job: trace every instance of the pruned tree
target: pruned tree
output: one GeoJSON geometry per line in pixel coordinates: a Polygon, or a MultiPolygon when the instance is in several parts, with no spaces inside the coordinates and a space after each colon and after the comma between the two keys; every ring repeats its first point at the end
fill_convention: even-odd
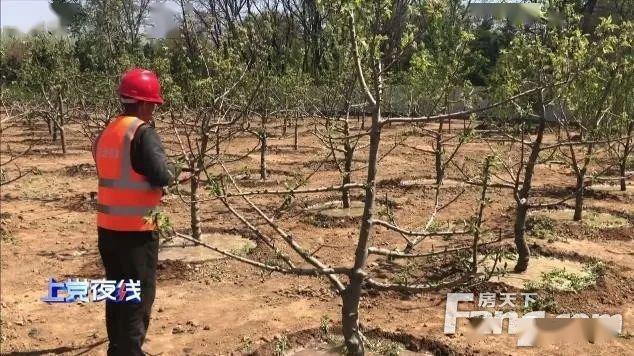
{"type": "MultiPolygon", "coordinates": [[[[529,210],[559,204],[572,196],[553,202],[539,202],[532,189],[540,164],[557,151],[574,156],[573,169],[578,178],[575,191],[581,199],[591,161],[606,148],[619,169],[622,188],[633,148],[630,93],[613,88],[631,88],[631,24],[622,23],[629,32],[625,40],[616,34],[603,41],[600,25],[590,38],[597,41],[596,48],[581,34],[579,17],[567,17],[558,26],[539,22],[521,27],[505,28],[504,51],[492,54],[485,78],[477,77],[488,87],[477,91],[488,100],[478,100],[469,80],[481,66],[481,46],[475,24],[466,16],[468,3],[460,1],[335,1],[269,0],[255,2],[236,0],[177,0],[181,25],[165,39],[148,39],[143,36],[149,0],[101,1],[57,0],[75,4],[69,40],[41,34],[30,39],[25,49],[30,57],[19,63],[2,62],[2,73],[14,73],[13,86],[27,93],[28,116],[48,119],[51,134],[64,136],[66,123],[80,119],[83,132],[90,138],[119,108],[113,95],[120,72],[135,65],[157,70],[168,102],[157,113],[156,126],[167,137],[169,155],[188,172],[172,190],[189,210],[189,234],[171,230],[171,234],[269,272],[324,277],[342,299],[341,318],[347,353],[363,356],[365,349],[360,311],[362,292],[367,289],[418,292],[483,283],[494,273],[500,256],[494,248],[508,234],[490,225],[486,217],[491,187],[511,189],[516,211],[512,234],[519,256],[515,271],[526,270],[531,255],[524,237],[529,210]],[[414,149],[420,159],[433,161],[435,191],[430,213],[422,227],[401,226],[399,211],[376,208],[381,189],[377,182],[383,160],[406,145],[407,136],[398,132],[401,127],[432,140],[431,148],[414,149]],[[349,205],[353,188],[362,196],[363,210],[351,263],[325,259],[319,252],[324,245],[286,229],[283,214],[297,207],[295,197],[326,193],[340,194],[343,206],[349,205]],[[234,163],[258,151],[260,180],[267,180],[269,139],[279,132],[284,136],[289,118],[294,118],[294,146],[297,150],[300,129],[314,133],[325,147],[323,159],[308,172],[298,168],[293,180],[282,187],[246,188],[237,180],[234,163]],[[217,202],[264,247],[264,255],[244,256],[214,247],[201,240],[204,207],[217,202]],[[465,186],[457,195],[443,196],[442,183],[455,172],[464,176],[463,183],[476,188],[463,228],[442,230],[432,228],[433,222],[468,190],[465,186]],[[478,159],[462,158],[461,151],[475,138],[470,125],[477,120],[492,125],[495,137],[476,137],[491,147],[492,155],[478,159]],[[372,258],[407,259],[408,265],[394,276],[376,277],[367,262],[372,258]],[[456,267],[436,278],[428,278],[423,265],[439,256],[456,267]],[[384,229],[403,238],[404,247],[382,248],[374,231],[384,229]],[[332,160],[339,177],[318,187],[312,178],[329,166],[325,163],[332,160]],[[391,96],[407,85],[409,105],[404,111],[395,110],[391,96]],[[258,202],[258,196],[278,196],[282,202],[276,210],[258,202]],[[566,139],[552,142],[548,134],[553,124],[566,130],[566,139]],[[426,251],[421,240],[446,237],[450,242],[426,251]],[[549,118],[552,106],[560,106],[558,122],[549,118]],[[498,119],[479,115],[498,109],[498,119]],[[396,130],[394,145],[388,145],[386,137],[396,130]],[[462,128],[451,128],[453,120],[464,120],[462,128]],[[579,126],[583,132],[579,141],[572,140],[579,126]],[[581,104],[573,101],[580,95],[591,99],[581,104]],[[249,144],[231,148],[234,139],[249,144]],[[484,261],[494,258],[493,267],[484,261]],[[38,106],[33,99],[44,99],[38,106]]],[[[9,161],[1,160],[2,169],[24,151],[9,150],[9,161]]]]}
{"type": "Polygon", "coordinates": [[[575,188],[575,204],[573,220],[578,221],[582,219],[584,195],[585,187],[592,182],[593,175],[589,175],[589,169],[602,147],[608,147],[604,143],[605,132],[613,125],[611,111],[614,106],[615,94],[622,89],[615,85],[623,80],[625,62],[627,58],[627,53],[631,51],[631,41],[628,40],[633,34],[631,29],[612,24],[609,19],[604,19],[595,31],[595,39],[591,42],[579,33],[572,33],[555,45],[571,55],[572,59],[565,65],[554,67],[554,70],[569,72],[559,74],[563,76],[576,73],[570,82],[560,87],[561,94],[553,110],[553,114],[565,131],[565,141],[545,148],[547,149],[561,145],[562,152],[569,161],[576,179],[575,188]]]}
{"type": "MultiPolygon", "coordinates": [[[[619,69],[619,73],[614,81],[614,90],[612,94],[612,105],[608,106],[609,127],[604,131],[601,139],[608,141],[608,154],[611,158],[612,163],[618,168],[618,179],[621,191],[625,191],[627,187],[626,181],[628,177],[627,172],[634,169],[634,101],[631,100],[631,93],[634,89],[634,63],[631,48],[631,40],[629,40],[629,52],[623,53],[620,59],[622,65],[619,69]]],[[[627,46],[628,40],[634,31],[632,22],[626,22],[620,25],[623,33],[620,43],[627,46]]]]}
{"type": "Polygon", "coordinates": [[[351,207],[350,189],[348,187],[352,182],[352,176],[354,169],[354,157],[356,149],[368,147],[365,142],[359,147],[360,140],[367,138],[367,132],[359,126],[359,119],[364,120],[364,105],[354,102],[355,98],[356,76],[354,75],[331,84],[330,90],[325,93],[316,111],[321,119],[312,132],[326,149],[329,153],[330,160],[341,176],[341,199],[342,207],[346,209],[351,207]],[[351,118],[357,112],[357,120],[351,118]]]}
{"type": "Polygon", "coordinates": [[[626,110],[619,114],[616,114],[612,125],[608,152],[614,163],[618,168],[618,180],[621,191],[626,191],[627,187],[628,171],[634,168],[634,138],[634,124],[631,105],[631,100],[622,101],[622,99],[619,99],[619,106],[626,110]]]}
{"type": "MultiPolygon", "coordinates": [[[[307,194],[343,190],[345,186],[268,190],[244,191],[235,180],[230,170],[221,162],[224,177],[215,179],[212,199],[220,200],[225,207],[260,240],[270,247],[282,264],[255,261],[207,246],[226,255],[266,270],[284,273],[322,275],[328,278],[334,288],[342,297],[342,323],[347,349],[350,354],[359,355],[364,353],[363,337],[359,325],[359,307],[361,292],[363,288],[375,288],[381,290],[396,290],[413,292],[436,289],[486,278],[477,269],[477,250],[485,242],[481,242],[483,217],[489,178],[490,160],[486,160],[483,177],[481,181],[483,202],[475,212],[471,230],[462,234],[473,234],[474,239],[469,243],[459,247],[429,254],[421,253],[401,253],[400,258],[415,258],[467,250],[473,252],[464,275],[453,275],[441,282],[430,282],[412,283],[408,281],[389,282],[376,280],[367,274],[366,265],[370,250],[382,255],[381,249],[371,250],[370,239],[374,225],[379,225],[407,235],[408,231],[397,226],[381,222],[376,218],[375,205],[377,194],[376,178],[381,158],[379,154],[382,128],[394,123],[404,123],[408,124],[430,122],[444,119],[465,118],[474,113],[501,105],[527,93],[523,93],[510,97],[501,102],[486,107],[421,117],[404,117],[384,118],[381,113],[383,94],[382,90],[384,77],[388,73],[382,70],[382,31],[377,30],[382,22],[387,18],[379,3],[372,2],[368,8],[350,4],[338,9],[342,16],[333,25],[348,27],[348,39],[351,49],[355,79],[364,96],[365,106],[373,116],[368,131],[369,139],[365,183],[360,185],[364,191],[364,209],[352,267],[332,267],[320,261],[316,254],[302,247],[300,240],[296,238],[256,204],[250,197],[260,195],[272,195],[307,194]],[[264,222],[283,243],[283,247],[252,221],[257,219],[264,222]],[[235,204],[235,199],[241,199],[251,213],[255,213],[255,217],[250,217],[235,204]],[[310,264],[309,268],[299,267],[292,256],[298,257],[302,263],[310,264]],[[360,24],[355,20],[360,13],[367,15],[360,24]],[[340,280],[339,275],[347,276],[347,284],[340,280]],[[369,47],[361,49],[359,43],[368,43],[369,47]]],[[[177,233],[177,236],[196,241],[193,237],[177,233]]],[[[305,177],[302,182],[305,186],[309,180],[305,177]]],[[[419,232],[412,232],[412,236],[420,236],[419,232]]]]}
{"type": "MultiPolygon", "coordinates": [[[[383,289],[392,289],[408,291],[418,291],[439,288],[464,281],[454,281],[432,285],[428,284],[409,285],[378,282],[367,276],[366,267],[373,225],[378,224],[375,217],[376,181],[382,128],[393,123],[403,123],[412,124],[469,117],[469,115],[498,106],[535,91],[535,89],[514,95],[509,94],[506,98],[497,103],[475,109],[418,117],[393,117],[383,118],[381,111],[383,103],[383,88],[385,77],[389,72],[382,67],[383,61],[381,48],[384,40],[383,33],[389,29],[383,27],[388,12],[381,2],[371,2],[363,6],[348,4],[344,7],[350,31],[350,40],[359,84],[365,96],[367,104],[372,116],[368,157],[367,175],[365,185],[364,210],[357,243],[354,262],[349,278],[349,282],[342,294],[343,303],[342,310],[342,321],[344,337],[348,353],[354,355],[364,355],[363,337],[359,325],[359,307],[361,292],[364,284],[383,289]],[[363,52],[359,49],[361,43],[368,44],[363,52]]],[[[407,31],[415,31],[412,27],[406,27],[407,31]]],[[[407,32],[405,38],[412,37],[407,32]]]]}
{"type": "MultiPolygon", "coordinates": [[[[474,38],[473,27],[466,8],[461,3],[449,1],[441,4],[427,5],[425,14],[426,30],[420,48],[413,51],[408,76],[408,81],[413,89],[414,112],[430,116],[438,114],[447,114],[456,110],[462,110],[471,104],[472,88],[467,78],[475,62],[470,58],[479,56],[471,51],[470,43],[474,38]]],[[[472,118],[464,115],[465,125],[454,134],[451,129],[452,119],[447,119],[441,116],[438,120],[418,123],[414,125],[420,135],[430,142],[429,147],[420,147],[408,145],[404,140],[402,145],[419,153],[432,156],[434,163],[434,174],[433,179],[435,192],[432,212],[424,228],[428,229],[435,221],[436,215],[465,192],[464,188],[456,196],[448,198],[444,204],[441,200],[441,190],[449,168],[457,164],[455,160],[460,149],[468,142],[471,135],[471,123],[467,128],[466,121],[472,118]]],[[[409,252],[422,239],[415,239],[407,243],[404,251],[409,252]]]]}
{"type": "MultiPolygon", "coordinates": [[[[180,115],[170,113],[171,125],[181,151],[176,156],[177,163],[186,166],[183,170],[189,173],[187,178],[178,182],[179,184],[189,180],[190,188],[187,202],[180,193],[181,199],[189,205],[192,236],[199,241],[202,231],[200,217],[200,205],[199,188],[203,182],[211,185],[215,183],[208,170],[219,163],[222,152],[220,148],[223,142],[228,140],[238,132],[244,131],[243,125],[248,114],[261,82],[252,87],[244,81],[246,72],[235,71],[232,78],[229,71],[226,78],[217,78],[219,86],[207,91],[197,99],[207,104],[192,113],[182,109],[180,115]],[[245,100],[239,100],[242,94],[245,100]]],[[[233,159],[237,160],[247,157],[253,149],[241,156],[233,159]]],[[[210,81],[204,81],[198,84],[204,86],[213,85],[210,81]]]]}
{"type": "Polygon", "coordinates": [[[48,129],[52,136],[52,140],[56,141],[59,134],[63,154],[67,153],[65,125],[68,120],[68,94],[73,84],[79,77],[79,69],[78,62],[73,56],[73,50],[71,44],[67,39],[51,34],[42,33],[34,36],[30,49],[30,55],[24,65],[21,79],[32,100],[33,107],[38,108],[41,103],[45,103],[47,107],[34,110],[45,120],[48,129]]]}
{"type": "Polygon", "coordinates": [[[515,202],[514,236],[518,258],[514,271],[522,272],[527,269],[530,256],[530,251],[525,238],[526,220],[530,209],[540,207],[559,204],[571,197],[567,197],[555,203],[538,203],[532,196],[533,181],[542,151],[556,149],[559,145],[546,145],[545,140],[546,131],[557,121],[549,119],[549,109],[562,98],[559,88],[575,80],[584,66],[568,66],[567,59],[579,49],[562,44],[573,43],[573,38],[579,38],[578,21],[573,16],[559,28],[546,23],[536,23],[527,31],[517,34],[508,49],[504,50],[499,60],[495,79],[496,96],[504,97],[518,90],[529,88],[530,93],[502,108],[499,116],[508,118],[500,121],[497,125],[511,144],[507,151],[509,160],[501,159],[505,177],[498,176],[505,186],[512,190],[515,202]]]}
{"type": "MultiPolygon", "coordinates": [[[[36,140],[30,140],[26,147],[12,148],[10,144],[5,142],[4,147],[0,147],[2,150],[2,159],[0,159],[0,186],[5,186],[21,179],[33,173],[34,169],[24,170],[20,166],[16,161],[29,153],[35,144],[36,140]],[[10,165],[16,168],[13,170],[9,169],[10,165]]],[[[20,128],[22,126],[20,121],[25,122],[24,118],[28,113],[21,108],[17,113],[15,108],[6,107],[3,101],[2,110],[0,117],[0,136],[6,135],[7,131],[20,128]]]]}

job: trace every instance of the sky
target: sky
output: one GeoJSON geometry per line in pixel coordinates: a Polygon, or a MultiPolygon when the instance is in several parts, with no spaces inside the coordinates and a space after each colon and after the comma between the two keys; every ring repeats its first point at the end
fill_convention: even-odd
{"type": "MultiPolygon", "coordinates": [[[[56,15],[50,7],[49,0],[0,0],[0,27],[8,26],[17,28],[22,32],[27,32],[37,26],[45,25],[49,28],[54,28],[60,25],[56,15]]],[[[172,14],[180,11],[173,1],[159,0],[155,0],[155,3],[165,3],[165,5],[160,7],[167,10],[158,11],[153,16],[155,26],[148,30],[149,37],[162,37],[168,29],[174,26],[175,24],[172,14]]],[[[488,2],[498,2],[496,1],[485,1],[488,2]]],[[[482,0],[478,2],[486,2],[482,0]]]]}
{"type": "Polygon", "coordinates": [[[27,32],[31,29],[41,24],[46,24],[54,27],[58,26],[58,22],[57,17],[50,7],[48,0],[0,0],[0,23],[1,27],[9,26],[18,28],[21,32],[27,32]]]}
{"type": "MultiPolygon", "coordinates": [[[[34,28],[44,25],[48,28],[55,28],[59,26],[59,22],[56,15],[50,7],[49,0],[0,0],[0,27],[14,27],[25,33],[34,28]]],[[[150,37],[162,37],[170,29],[176,25],[173,14],[178,13],[179,9],[173,1],[159,0],[155,0],[151,16],[154,20],[154,26],[148,29],[147,34],[150,37]]]]}

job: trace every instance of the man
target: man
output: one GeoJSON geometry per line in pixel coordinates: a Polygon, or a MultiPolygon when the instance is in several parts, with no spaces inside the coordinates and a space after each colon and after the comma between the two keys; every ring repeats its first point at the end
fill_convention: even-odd
{"type": "Polygon", "coordinates": [[[147,218],[149,212],[158,207],[162,193],[162,187],[168,185],[173,175],[169,170],[161,142],[153,127],[152,117],[155,107],[163,103],[158,80],[155,73],[138,67],[123,74],[118,90],[124,113],[112,120],[96,139],[93,150],[99,180],[97,206],[98,246],[108,280],[141,281],[140,303],[106,301],[106,322],[109,341],[108,355],[143,355],[142,347],[149,323],[151,310],[155,295],[158,254],[158,234],[153,222],[147,218]]]}

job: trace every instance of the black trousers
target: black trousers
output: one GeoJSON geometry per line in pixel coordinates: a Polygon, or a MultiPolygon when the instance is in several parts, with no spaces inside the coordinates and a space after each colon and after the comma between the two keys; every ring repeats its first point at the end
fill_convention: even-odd
{"type": "Polygon", "coordinates": [[[122,355],[144,355],[142,347],[149,324],[152,305],[155,297],[156,285],[156,271],[158,259],[158,234],[154,232],[124,232],[98,228],[98,246],[108,280],[132,279],[141,281],[141,303],[116,303],[106,302],[106,324],[109,341],[107,356],[122,355]]]}

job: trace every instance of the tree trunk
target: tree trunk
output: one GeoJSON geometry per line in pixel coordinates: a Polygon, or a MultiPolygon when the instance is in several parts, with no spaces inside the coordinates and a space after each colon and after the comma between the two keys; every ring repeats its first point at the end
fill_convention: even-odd
{"type": "MultiPolygon", "coordinates": [[[[199,213],[198,191],[199,183],[199,178],[198,173],[194,173],[190,180],[190,188],[191,192],[190,199],[190,213],[191,223],[192,237],[195,239],[200,240],[202,234],[199,213]]],[[[193,164],[191,170],[194,172],[193,164]]]]}
{"type": "Polygon", "coordinates": [[[626,191],[626,177],[625,179],[626,170],[627,156],[624,158],[619,165],[619,169],[620,179],[619,178],[620,184],[620,190],[622,191],[626,191]]]}
{"type": "MultiPolygon", "coordinates": [[[[200,210],[198,191],[200,184],[200,176],[205,170],[205,162],[204,160],[209,142],[209,117],[205,114],[200,127],[200,144],[197,155],[195,160],[190,161],[189,166],[192,176],[190,180],[190,189],[191,193],[190,198],[190,220],[192,233],[192,237],[198,240],[201,240],[202,231],[199,208],[200,210]]],[[[218,135],[216,138],[216,145],[219,141],[218,135]]],[[[219,133],[219,128],[217,128],[217,133],[219,133]]]]}
{"type": "Polygon", "coordinates": [[[56,128],[59,130],[62,150],[63,154],[67,154],[66,141],[64,126],[64,115],[63,100],[61,92],[58,92],[58,118],[56,122],[56,128]]]}
{"type": "Polygon", "coordinates": [[[342,298],[342,331],[348,355],[361,356],[365,355],[365,351],[363,337],[359,328],[359,307],[362,285],[366,275],[364,269],[367,263],[368,251],[373,220],[376,191],[376,180],[381,132],[381,117],[382,69],[380,60],[374,60],[372,75],[374,88],[374,97],[365,83],[357,43],[354,17],[351,13],[349,17],[350,32],[354,58],[357,65],[358,80],[362,82],[362,86],[365,91],[366,97],[371,106],[372,112],[372,121],[370,131],[370,137],[367,174],[366,180],[364,208],[355,255],[354,265],[350,272],[348,284],[341,294],[342,298]]]}
{"type": "Polygon", "coordinates": [[[295,119],[294,126],[294,150],[298,150],[298,122],[299,118],[296,117],[295,119]]]}
{"type": "Polygon", "coordinates": [[[632,149],[631,145],[632,143],[632,136],[634,133],[634,120],[628,126],[627,138],[625,143],[623,152],[623,156],[619,163],[620,181],[620,191],[626,191],[626,179],[625,175],[629,156],[632,149]]]}
{"type": "Polygon", "coordinates": [[[434,149],[435,163],[435,168],[436,178],[435,176],[436,185],[439,186],[442,184],[444,178],[443,155],[444,154],[443,147],[442,139],[443,137],[442,133],[444,121],[440,119],[439,129],[435,137],[435,145],[434,149]]]}
{"type": "Polygon", "coordinates": [[[487,157],[484,164],[483,171],[483,185],[481,193],[480,200],[477,217],[476,218],[474,236],[472,248],[472,263],[471,270],[474,275],[477,271],[477,253],[478,245],[480,237],[480,229],[482,224],[485,206],[486,206],[486,197],[490,176],[491,158],[487,157]]]}
{"type": "Polygon", "coordinates": [[[527,269],[530,256],[530,250],[525,240],[525,226],[528,209],[528,206],[525,204],[518,204],[516,210],[516,216],[514,226],[514,238],[518,255],[518,260],[516,265],[513,270],[516,272],[522,272],[527,269]]]}
{"type": "Polygon", "coordinates": [[[539,104],[541,108],[541,115],[537,131],[537,136],[535,140],[531,145],[531,150],[530,155],[525,167],[525,173],[523,182],[520,190],[518,193],[518,198],[516,212],[516,217],[514,227],[514,238],[518,255],[518,260],[514,270],[516,272],[522,272],[527,269],[530,257],[530,250],[525,239],[525,229],[526,219],[529,207],[528,202],[531,188],[531,184],[542,143],[546,124],[545,115],[545,111],[542,94],[544,93],[540,91],[539,96],[539,104]]]}
{"type": "Polygon", "coordinates": [[[260,151],[260,179],[262,180],[266,180],[268,175],[267,172],[266,160],[267,142],[267,137],[266,132],[261,132],[260,137],[261,146],[260,151]]]}
{"type": "Polygon", "coordinates": [[[573,219],[575,221],[581,221],[582,217],[583,208],[584,190],[585,189],[584,182],[587,168],[590,163],[593,152],[594,144],[589,142],[586,152],[582,168],[578,170],[576,185],[575,196],[575,209],[573,219]]]}
{"type": "Polygon", "coordinates": [[[50,119],[52,122],[52,140],[53,142],[57,141],[58,123],[55,121],[57,120],[52,118],[50,119]]]}
{"type": "Polygon", "coordinates": [[[573,220],[576,221],[582,221],[583,206],[584,184],[585,170],[581,170],[579,174],[578,174],[576,178],[575,195],[575,206],[573,220]]]}
{"type": "Polygon", "coordinates": [[[62,126],[58,126],[58,131],[59,129],[61,143],[62,153],[65,154],[67,153],[66,139],[65,135],[65,131],[63,127],[62,126]]]}
{"type": "Polygon", "coordinates": [[[217,156],[221,155],[220,154],[220,128],[216,128],[215,139],[216,137],[215,144],[215,151],[217,156]]]}
{"type": "Polygon", "coordinates": [[[435,169],[436,173],[435,182],[438,187],[442,184],[443,180],[444,173],[442,161],[443,157],[442,149],[440,149],[435,151],[435,169]]]}
{"type": "Polygon", "coordinates": [[[53,133],[53,127],[51,118],[47,115],[45,115],[45,120],[47,125],[48,133],[51,134],[53,133]]]}
{"type": "Polygon", "coordinates": [[[377,103],[373,113],[370,140],[367,181],[363,218],[361,224],[358,243],[356,249],[354,266],[350,276],[350,280],[348,285],[342,294],[343,303],[342,310],[342,326],[346,346],[349,354],[356,355],[364,355],[364,347],[362,337],[359,328],[359,305],[363,280],[365,275],[364,268],[367,262],[368,248],[375,202],[378,152],[380,140],[380,109],[377,99],[377,103]]]}
{"type": "MultiPolygon", "coordinates": [[[[350,132],[348,120],[344,121],[344,128],[343,133],[346,138],[344,142],[344,168],[342,180],[342,185],[345,185],[351,183],[351,177],[354,153],[354,149],[350,142],[350,132]]],[[[342,189],[342,200],[343,208],[350,208],[350,196],[349,189],[342,189]]]]}
{"type": "MultiPolygon", "coordinates": [[[[351,183],[351,175],[353,160],[353,151],[350,147],[346,147],[344,167],[344,171],[342,181],[342,185],[346,185],[351,183]]],[[[350,194],[349,189],[345,188],[342,191],[342,200],[343,208],[350,208],[350,194]]]]}

